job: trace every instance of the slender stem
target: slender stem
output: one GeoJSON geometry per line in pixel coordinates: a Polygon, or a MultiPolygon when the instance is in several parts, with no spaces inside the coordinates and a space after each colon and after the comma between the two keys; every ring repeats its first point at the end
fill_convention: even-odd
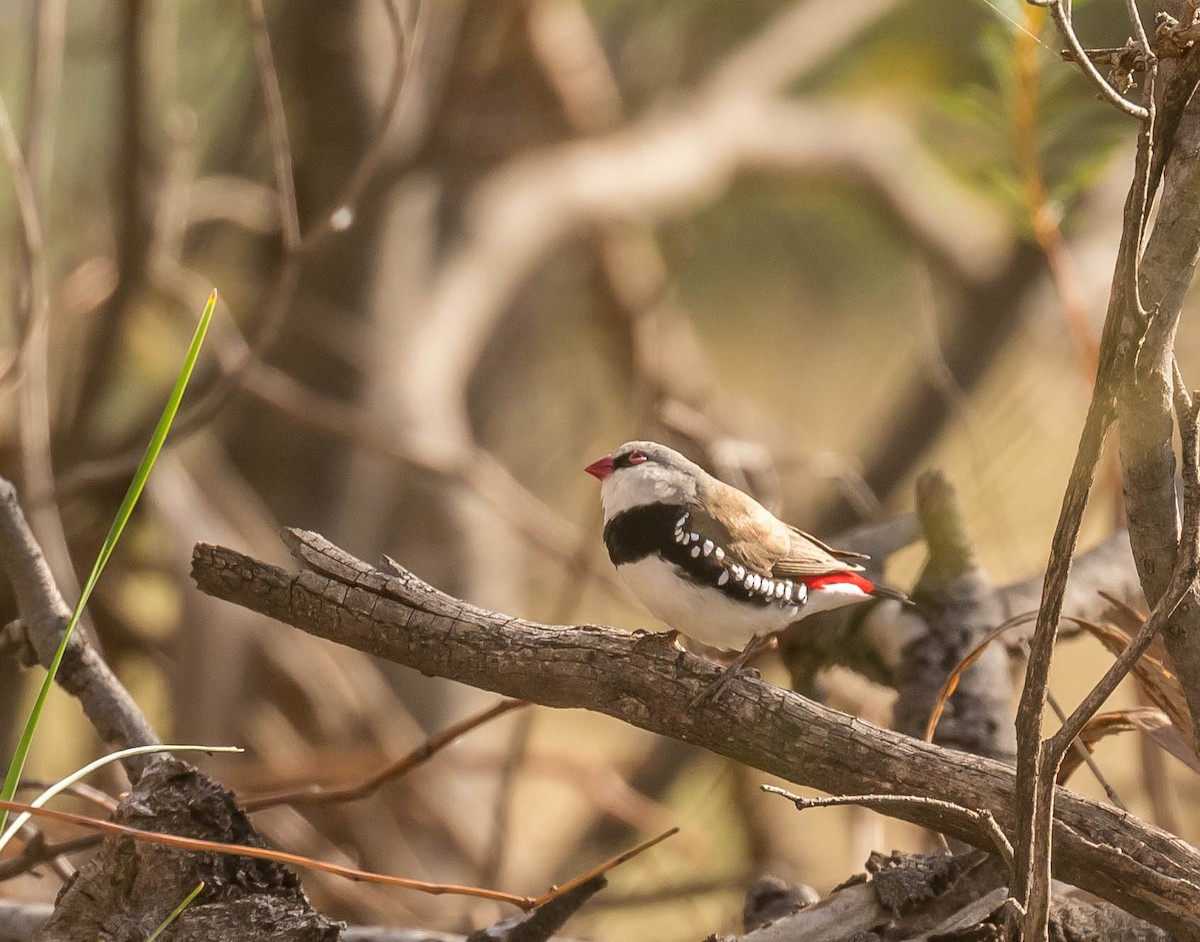
{"type": "Polygon", "coordinates": [[[1126,114],[1144,121],[1150,116],[1147,109],[1128,100],[1115,89],[1101,74],[1088,56],[1082,44],[1075,33],[1071,19],[1061,0],[1054,0],[1048,3],[1028,0],[1038,6],[1047,6],[1071,52],[1074,60],[1086,77],[1100,93],[1101,96],[1126,114]]]}

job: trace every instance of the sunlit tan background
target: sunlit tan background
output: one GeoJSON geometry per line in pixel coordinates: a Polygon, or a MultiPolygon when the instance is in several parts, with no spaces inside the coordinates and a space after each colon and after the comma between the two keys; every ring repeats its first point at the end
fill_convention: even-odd
{"type": "MultiPolygon", "coordinates": [[[[66,596],[93,560],[211,286],[222,298],[183,422],[89,611],[105,653],[168,740],[246,746],[246,756],[203,764],[246,797],[286,782],[352,782],[495,697],[371,660],[201,596],[187,578],[191,545],[203,539],[283,562],[279,525],[312,527],[368,561],[387,553],[443,589],[484,605],[536,619],[654,626],[614,585],[601,543],[597,490],[582,465],[630,437],[668,440],[820,536],[911,508],[915,475],[940,466],[957,487],[985,563],[1000,584],[1031,576],[1043,563],[1088,396],[1091,349],[1103,314],[1131,161],[1134,123],[1101,104],[1066,63],[1039,12],[1014,0],[356,0],[270,0],[256,34],[252,4],[223,0],[86,4],[0,0],[0,92],[29,166],[44,252],[24,263],[10,172],[0,185],[0,296],[13,314],[0,325],[0,472],[16,480],[66,596]],[[45,357],[21,312],[27,272],[45,284],[45,357]],[[40,442],[36,403],[48,403],[51,465],[40,442]],[[263,100],[277,83],[282,114],[263,100]]],[[[417,878],[484,884],[534,895],[673,823],[682,833],[625,868],[565,931],[580,938],[683,942],[738,928],[744,886],[767,871],[826,891],[859,869],[869,850],[925,847],[925,836],[863,812],[794,810],[757,792],[765,776],[589,713],[536,710],[507,715],[366,801],[335,809],[265,811],[255,823],[291,851],[417,878]]],[[[316,906],[350,922],[466,930],[502,916],[499,907],[339,881],[316,872],[303,878],[316,906]]],[[[57,779],[101,750],[73,702],[56,693],[28,772],[57,779]]],[[[1147,815],[1141,741],[1103,743],[1098,760],[1134,813],[1147,815]]],[[[0,756],[9,754],[41,672],[22,673],[0,660],[0,756]]],[[[1094,641],[1076,640],[1060,654],[1052,684],[1064,703],[1080,696],[1108,661],[1094,641]]],[[[1077,1],[1076,23],[1090,46],[1121,46],[1128,30],[1124,4],[1077,1]]],[[[1167,758],[1166,823],[1196,841],[1196,786],[1167,758]]],[[[840,675],[840,703],[886,723],[888,695],[840,675]]],[[[1101,540],[1117,520],[1111,476],[1091,509],[1085,540],[1101,540]]],[[[50,900],[61,885],[53,875],[0,884],[0,896],[50,900]]],[[[909,585],[922,564],[919,550],[894,560],[892,581],[909,585]]],[[[1185,317],[1184,369],[1200,339],[1185,317]]],[[[1083,772],[1072,785],[1101,795],[1083,772]]]]}

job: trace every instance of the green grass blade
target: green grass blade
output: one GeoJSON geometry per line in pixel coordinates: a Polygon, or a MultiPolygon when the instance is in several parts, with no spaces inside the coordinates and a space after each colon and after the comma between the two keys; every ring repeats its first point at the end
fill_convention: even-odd
{"type": "Polygon", "coordinates": [[[147,937],[146,942],[155,942],[159,937],[195,899],[205,887],[205,881],[200,881],[197,885],[151,934],[147,937]]]}
{"type": "MultiPolygon", "coordinates": [[[[0,798],[12,800],[23,771],[37,726],[72,633],[108,560],[130,517],[173,422],[197,359],[215,307],[217,296],[215,289],[211,294],[195,331],[184,362],[163,412],[101,549],[42,684],[7,771],[0,798]]],[[[8,813],[0,810],[0,831],[4,828],[8,813]]]]}

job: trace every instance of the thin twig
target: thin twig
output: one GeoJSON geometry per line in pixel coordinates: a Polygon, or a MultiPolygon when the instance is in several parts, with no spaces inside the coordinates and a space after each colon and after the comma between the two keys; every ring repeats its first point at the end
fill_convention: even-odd
{"type": "Polygon", "coordinates": [[[777,786],[764,784],[759,787],[766,793],[779,795],[793,802],[797,810],[851,805],[872,808],[892,806],[916,805],[939,810],[956,817],[965,817],[982,825],[990,836],[997,851],[1008,869],[1012,870],[1014,857],[1012,845],[990,811],[972,809],[944,800],[920,796],[880,794],[856,795],[841,795],[822,798],[804,798],[777,786]]]}
{"type": "MultiPolygon", "coordinates": [[[[1077,736],[1071,740],[1072,747],[1083,763],[1087,765],[1093,776],[1100,785],[1111,802],[1122,811],[1128,812],[1128,809],[1102,772],[1092,753],[1084,743],[1080,737],[1077,736]]],[[[1047,690],[1047,700],[1053,711],[1061,723],[1065,724],[1067,716],[1057,699],[1050,690],[1047,690]]]]}
{"type": "Polygon", "coordinates": [[[485,710],[454,725],[431,737],[415,749],[355,785],[339,788],[310,786],[275,795],[252,797],[241,802],[246,812],[255,812],[285,804],[334,804],[355,801],[367,797],[384,784],[401,776],[427,761],[463,735],[502,715],[530,705],[525,701],[506,699],[485,710]]]}
{"type": "Polygon", "coordinates": [[[108,821],[19,802],[0,800],[0,808],[67,823],[116,836],[193,851],[267,860],[295,867],[330,873],[348,879],[406,888],[432,895],[463,895],[506,903],[527,911],[538,905],[539,900],[484,888],[427,882],[355,869],[291,853],[259,847],[191,838],[145,830],[108,821]]]}
{"type": "Polygon", "coordinates": [[[533,907],[539,907],[606,873],[678,833],[679,827],[673,827],[613,857],[601,864],[561,885],[553,887],[551,891],[533,901],[533,907]]]}
{"type": "MultiPolygon", "coordinates": [[[[935,733],[946,704],[956,688],[960,677],[982,654],[987,647],[1009,629],[1028,623],[1038,617],[1035,610],[1010,617],[990,632],[954,667],[938,692],[923,737],[928,742],[933,742],[935,733]]],[[[1074,745],[1082,760],[1089,768],[1115,806],[1127,810],[1117,794],[1103,774],[1094,758],[1081,741],[1075,739],[1074,745]]],[[[1062,723],[1067,717],[1051,692],[1047,688],[1046,698],[1062,723]]]]}
{"type": "Polygon", "coordinates": [[[16,877],[56,858],[92,848],[104,841],[103,834],[88,834],[56,842],[41,840],[28,842],[16,856],[0,861],[0,882],[16,877]]]}
{"type": "MultiPolygon", "coordinates": [[[[75,782],[68,786],[63,792],[90,803],[110,814],[115,811],[119,804],[119,800],[106,792],[82,782],[75,782]]],[[[18,793],[27,790],[42,792],[53,786],[54,782],[37,779],[28,779],[22,778],[18,784],[18,793]]]]}
{"type": "MultiPolygon", "coordinates": [[[[1148,108],[1139,109],[1145,119],[1139,131],[1134,178],[1126,200],[1121,238],[1108,310],[1101,341],[1100,361],[1091,401],[1055,531],[1017,719],[1017,819],[1020,823],[1017,838],[1014,894],[1025,911],[1019,920],[1024,937],[1034,940],[1045,937],[1049,918],[1051,883],[1051,835],[1053,827],[1057,765],[1070,741],[1042,741],[1042,718],[1046,702],[1049,672],[1067,579],[1105,437],[1116,415],[1120,368],[1135,369],[1135,360],[1122,355],[1127,347],[1126,336],[1146,323],[1137,282],[1146,221],[1154,184],[1154,117],[1151,81],[1147,89],[1148,108]]],[[[1050,8],[1061,28],[1070,26],[1060,0],[1054,0],[1050,8]]],[[[1080,67],[1098,75],[1089,60],[1080,67]]],[[[1063,34],[1077,46],[1078,40],[1068,31],[1063,34]]],[[[1111,95],[1116,92],[1101,80],[1111,95]]]]}
{"type": "Polygon", "coordinates": [[[246,8],[251,27],[256,64],[262,90],[277,187],[284,250],[290,254],[300,250],[302,239],[293,172],[293,165],[285,112],[278,74],[274,59],[269,32],[261,0],[246,0],[246,8]]]}
{"type": "MultiPolygon", "coordinates": [[[[1156,57],[1143,24],[1142,19],[1135,0],[1125,0],[1127,11],[1145,62],[1151,62],[1156,57]]],[[[1152,96],[1147,96],[1148,101],[1152,101],[1152,96]]]]}
{"type": "Polygon", "coordinates": [[[1075,33],[1071,19],[1061,0],[1027,0],[1034,5],[1048,7],[1060,33],[1070,48],[1074,60],[1086,77],[1099,92],[1101,96],[1126,114],[1144,121],[1150,116],[1147,109],[1128,100],[1115,89],[1095,67],[1075,33]]]}
{"type": "Polygon", "coordinates": [[[923,738],[928,742],[932,742],[947,703],[957,687],[961,675],[973,664],[977,661],[990,644],[1010,629],[1029,623],[1037,617],[1037,612],[1031,611],[1017,614],[1007,619],[982,638],[971,651],[966,654],[950,672],[937,694],[926,725],[923,738]]]}

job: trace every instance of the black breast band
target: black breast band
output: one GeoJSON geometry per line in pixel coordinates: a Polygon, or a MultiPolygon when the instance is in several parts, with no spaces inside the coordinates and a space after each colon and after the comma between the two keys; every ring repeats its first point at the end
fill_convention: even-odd
{"type": "Polygon", "coordinates": [[[789,579],[774,579],[751,573],[725,552],[730,535],[710,518],[694,519],[687,509],[677,504],[651,503],[619,513],[606,523],[603,536],[611,560],[615,566],[634,563],[654,555],[675,566],[681,576],[697,584],[717,589],[734,599],[764,605],[774,604],[803,606],[806,596],[806,587],[789,579]]]}

